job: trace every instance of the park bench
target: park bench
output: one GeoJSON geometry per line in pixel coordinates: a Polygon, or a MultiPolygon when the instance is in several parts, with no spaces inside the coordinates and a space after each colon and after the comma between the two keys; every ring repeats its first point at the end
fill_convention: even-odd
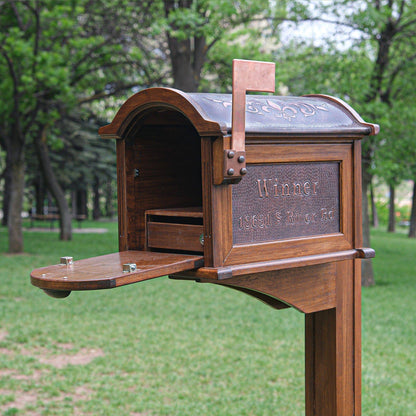
{"type": "MultiPolygon", "coordinates": [[[[39,214],[35,213],[31,210],[29,214],[30,221],[30,227],[34,229],[35,221],[45,222],[49,222],[50,224],[50,229],[54,229],[54,225],[55,221],[59,221],[60,217],[60,216],[57,209],[50,209],[49,208],[48,213],[43,214],[39,214]]],[[[88,217],[85,215],[75,215],[71,217],[74,219],[78,222],[78,227],[81,228],[82,222],[88,217]]]]}

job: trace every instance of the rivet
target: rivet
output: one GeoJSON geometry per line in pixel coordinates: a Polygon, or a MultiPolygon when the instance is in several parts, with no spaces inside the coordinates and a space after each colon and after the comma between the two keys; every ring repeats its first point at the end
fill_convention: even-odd
{"type": "Polygon", "coordinates": [[[134,175],[135,177],[139,177],[140,173],[139,169],[135,168],[137,169],[134,169],[134,175]]]}
{"type": "Polygon", "coordinates": [[[204,234],[201,234],[199,239],[201,246],[204,246],[204,234]]]}
{"type": "Polygon", "coordinates": [[[230,168],[227,170],[227,174],[230,176],[234,175],[234,169],[230,168]]]}
{"type": "Polygon", "coordinates": [[[247,174],[248,172],[247,168],[241,168],[240,170],[240,174],[243,175],[247,174]]]}
{"type": "Polygon", "coordinates": [[[135,263],[126,263],[128,264],[123,264],[123,272],[133,272],[135,271],[137,267],[135,263]]]}
{"type": "Polygon", "coordinates": [[[60,264],[68,265],[72,265],[73,263],[73,257],[67,256],[63,257],[61,257],[60,260],[60,264]]]}
{"type": "Polygon", "coordinates": [[[234,159],[235,153],[235,152],[231,150],[227,152],[229,153],[227,154],[228,158],[232,159],[233,157],[234,159]]]}
{"type": "Polygon", "coordinates": [[[68,277],[66,276],[64,276],[63,279],[68,279],[68,277]]]}
{"type": "Polygon", "coordinates": [[[244,163],[245,161],[245,157],[242,155],[241,154],[238,158],[238,162],[240,163],[244,163]]]}

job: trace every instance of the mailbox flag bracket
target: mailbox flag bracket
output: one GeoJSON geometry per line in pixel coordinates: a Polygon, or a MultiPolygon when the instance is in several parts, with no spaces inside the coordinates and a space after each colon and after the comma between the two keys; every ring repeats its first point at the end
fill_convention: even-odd
{"type": "Polygon", "coordinates": [[[68,296],[72,290],[85,290],[108,289],[155,278],[170,274],[202,267],[203,263],[203,256],[171,253],[164,253],[145,251],[124,251],[86,259],[75,261],[70,264],[58,264],[33,270],[31,274],[31,283],[40,288],[53,297],[60,298],[68,296]],[[126,264],[134,267],[125,268],[126,264]]]}

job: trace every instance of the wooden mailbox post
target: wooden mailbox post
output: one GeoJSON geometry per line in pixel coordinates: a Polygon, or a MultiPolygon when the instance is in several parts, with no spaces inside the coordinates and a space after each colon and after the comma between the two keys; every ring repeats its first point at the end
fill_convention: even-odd
{"type": "Polygon", "coordinates": [[[111,288],[166,275],[176,279],[188,279],[227,286],[251,295],[277,309],[293,307],[305,314],[306,416],[361,416],[361,276],[360,259],[374,256],[374,250],[362,248],[361,193],[361,138],[378,133],[378,126],[364,122],[356,112],[341,100],[326,96],[283,97],[260,95],[245,96],[245,91],[274,90],[274,64],[236,60],[234,64],[234,104],[229,94],[186,93],[168,88],[151,88],[135,94],[124,103],[111,124],[100,129],[101,138],[117,139],[119,252],[86,260],[61,259],[61,264],[34,270],[31,275],[31,282],[54,297],[65,297],[73,290],[89,290],[111,288]]]}

